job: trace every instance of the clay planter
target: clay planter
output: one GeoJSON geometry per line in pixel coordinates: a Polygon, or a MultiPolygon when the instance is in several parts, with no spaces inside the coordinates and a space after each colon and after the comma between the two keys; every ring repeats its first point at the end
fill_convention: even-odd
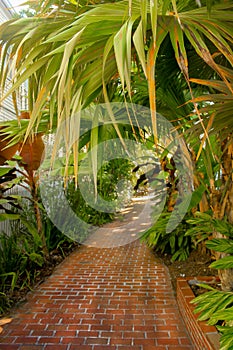
{"type": "Polygon", "coordinates": [[[44,143],[42,139],[42,134],[38,134],[34,136],[33,140],[30,139],[25,142],[22,147],[20,151],[20,155],[24,164],[23,165],[26,171],[30,172],[38,169],[42,161],[44,149],[44,143]]]}
{"type": "MultiPolygon", "coordinates": [[[[45,145],[44,147],[44,143],[42,139],[43,133],[38,133],[40,134],[35,134],[33,138],[28,138],[26,142],[22,143],[20,146],[20,156],[22,157],[23,165],[23,166],[28,173],[38,169],[39,168],[42,161],[45,145]]],[[[24,111],[26,112],[21,112],[19,119],[30,119],[30,115],[29,112],[24,111]]]]}
{"type": "MultiPolygon", "coordinates": [[[[10,139],[4,140],[6,137],[6,135],[0,135],[0,165],[3,165],[7,160],[11,160],[12,158],[16,153],[18,149],[18,144],[16,144],[10,147],[7,147],[7,146],[10,141],[10,139]],[[5,148],[6,147],[8,148],[5,148]]],[[[0,128],[3,132],[4,128],[0,128]]]]}
{"type": "MultiPolygon", "coordinates": [[[[211,326],[207,325],[205,321],[198,321],[198,314],[193,313],[195,306],[189,303],[195,296],[188,282],[195,279],[204,283],[213,280],[213,276],[203,277],[195,277],[177,278],[177,300],[179,308],[187,329],[194,345],[194,350],[219,350],[220,347],[219,342],[219,335],[217,330],[215,326],[211,326]]],[[[216,276],[216,281],[218,278],[216,276]]]]}

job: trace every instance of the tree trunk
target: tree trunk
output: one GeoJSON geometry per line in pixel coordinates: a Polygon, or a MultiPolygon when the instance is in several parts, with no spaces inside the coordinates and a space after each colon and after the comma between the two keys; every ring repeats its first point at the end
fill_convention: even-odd
{"type": "MultiPolygon", "coordinates": [[[[225,192],[225,196],[223,200],[221,200],[222,190],[217,193],[213,194],[212,202],[214,214],[214,217],[218,219],[222,219],[225,215],[230,223],[233,224],[233,176],[232,172],[233,164],[233,146],[231,143],[227,148],[227,150],[223,153],[222,162],[222,167],[223,187],[225,192]]],[[[233,291],[233,269],[228,269],[224,270],[217,270],[221,281],[222,289],[225,291],[233,291]]],[[[223,258],[229,254],[224,253],[220,253],[216,252],[215,256],[217,260],[218,259],[223,258]]],[[[215,232],[214,235],[215,238],[228,238],[218,232],[215,232]]],[[[225,149],[228,141],[227,139],[222,145],[222,149],[225,149]]]]}
{"type": "MultiPolygon", "coordinates": [[[[43,158],[44,148],[45,148],[44,143],[42,137],[43,134],[36,134],[28,138],[25,142],[21,144],[20,151],[20,155],[22,158],[22,165],[26,171],[28,175],[28,185],[30,186],[31,194],[33,200],[33,204],[37,225],[37,229],[42,241],[42,249],[45,260],[49,260],[49,254],[48,249],[46,244],[46,240],[43,228],[41,213],[38,205],[39,201],[38,192],[38,183],[37,178],[35,175],[35,171],[39,168],[43,158]]],[[[27,112],[22,112],[19,119],[30,119],[30,114],[27,112]]]]}
{"type": "Polygon", "coordinates": [[[1,133],[4,133],[4,127],[0,127],[0,161],[0,165],[3,165],[7,160],[11,160],[12,158],[16,153],[18,149],[19,145],[18,144],[12,145],[14,146],[7,147],[9,143],[10,141],[11,143],[11,138],[9,138],[6,140],[7,135],[2,135],[1,133]]]}

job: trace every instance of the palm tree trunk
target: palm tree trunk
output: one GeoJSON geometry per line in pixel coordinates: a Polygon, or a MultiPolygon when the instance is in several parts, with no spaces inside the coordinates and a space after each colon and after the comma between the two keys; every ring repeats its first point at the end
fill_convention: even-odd
{"type": "MultiPolygon", "coordinates": [[[[225,195],[223,199],[220,196],[223,194],[219,191],[217,195],[217,193],[213,194],[212,202],[214,214],[214,217],[218,219],[223,219],[224,216],[226,216],[229,222],[233,225],[233,175],[232,171],[233,167],[233,146],[231,143],[227,148],[227,150],[223,153],[222,162],[222,172],[225,195]]],[[[217,270],[221,281],[222,289],[226,291],[233,291],[233,269],[228,269],[224,270],[217,270]]],[[[228,255],[225,253],[216,253],[214,258],[219,259],[224,257],[228,255]]],[[[228,238],[218,232],[215,232],[214,235],[215,238],[228,238]]],[[[226,141],[222,144],[222,150],[226,149],[227,144],[228,140],[224,140],[226,141]]]]}

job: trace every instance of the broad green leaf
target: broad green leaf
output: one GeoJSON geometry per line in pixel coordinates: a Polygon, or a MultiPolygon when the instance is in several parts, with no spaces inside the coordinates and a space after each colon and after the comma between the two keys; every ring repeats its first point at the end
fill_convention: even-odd
{"type": "Polygon", "coordinates": [[[172,44],[174,49],[177,62],[186,79],[188,79],[188,62],[185,45],[184,42],[183,31],[177,19],[174,18],[174,25],[172,30],[169,31],[172,44]]]}
{"type": "Polygon", "coordinates": [[[158,7],[158,1],[156,0],[150,0],[150,11],[151,23],[151,27],[153,35],[153,41],[155,44],[157,37],[157,25],[158,7]]]}
{"type": "Polygon", "coordinates": [[[72,37],[72,39],[66,43],[64,52],[59,72],[57,80],[55,87],[59,81],[58,92],[58,98],[57,96],[58,102],[58,119],[60,118],[62,109],[63,93],[64,95],[65,84],[67,77],[68,62],[72,54],[74,49],[78,42],[82,34],[85,29],[85,27],[84,27],[72,37]]]}
{"type": "Polygon", "coordinates": [[[98,108],[97,108],[94,115],[93,120],[91,132],[90,144],[91,148],[91,165],[93,176],[94,182],[95,198],[97,199],[97,185],[98,165],[98,150],[99,130],[99,115],[100,111],[98,111],[98,108]]]}
{"type": "Polygon", "coordinates": [[[207,248],[208,248],[215,251],[229,253],[229,254],[233,254],[233,240],[221,238],[217,239],[213,238],[215,239],[208,240],[206,243],[207,248]]]}
{"type": "Polygon", "coordinates": [[[228,350],[232,348],[233,346],[233,338],[232,327],[226,326],[217,326],[217,329],[221,332],[220,343],[220,350],[228,350]]]}
{"type": "Polygon", "coordinates": [[[214,2],[213,0],[206,0],[208,14],[210,17],[211,13],[211,9],[214,2]]]}
{"type": "Polygon", "coordinates": [[[211,268],[222,269],[229,269],[233,268],[233,256],[227,256],[225,257],[220,259],[214,262],[210,265],[211,268]]]}
{"type": "Polygon", "coordinates": [[[2,167],[1,165],[0,170],[0,177],[1,177],[5,175],[10,172],[13,168],[6,167],[2,167]]]}
{"type": "Polygon", "coordinates": [[[213,316],[216,318],[220,320],[229,321],[233,321],[233,307],[231,307],[229,308],[224,310],[220,310],[216,311],[215,315],[213,316]]]}
{"type": "Polygon", "coordinates": [[[142,22],[141,20],[133,36],[133,41],[141,64],[145,75],[145,77],[147,77],[146,58],[145,53],[145,49],[143,33],[142,26],[142,22]]]}
{"type": "Polygon", "coordinates": [[[128,92],[131,97],[131,78],[132,60],[131,53],[132,49],[131,45],[132,39],[132,30],[135,20],[135,18],[133,17],[128,21],[126,31],[126,50],[125,69],[125,78],[128,91],[128,92]]]}
{"type": "Polygon", "coordinates": [[[0,205],[8,204],[10,201],[6,199],[1,199],[0,197],[0,205]]]}
{"type": "Polygon", "coordinates": [[[124,89],[125,81],[125,75],[124,68],[125,70],[126,50],[126,35],[127,21],[121,28],[118,33],[114,36],[114,49],[117,66],[121,81],[122,85],[123,90],[124,89]]]}
{"type": "Polygon", "coordinates": [[[141,16],[142,26],[142,30],[144,38],[144,43],[146,39],[147,25],[147,2],[149,1],[145,0],[141,0],[141,16]]]}
{"type": "Polygon", "coordinates": [[[43,67],[48,60],[48,58],[46,57],[42,57],[36,62],[21,74],[20,77],[17,77],[17,81],[15,83],[0,100],[1,103],[4,99],[5,99],[14,91],[23,83],[33,74],[42,67],[43,67]]]}
{"type": "MultiPolygon", "coordinates": [[[[200,32],[204,33],[207,38],[214,43],[214,44],[218,49],[228,60],[231,64],[232,65],[233,64],[233,60],[232,56],[233,56],[232,50],[230,46],[226,40],[224,38],[224,31],[222,36],[219,31],[219,27],[217,31],[216,27],[216,23],[215,22],[211,23],[209,22],[211,21],[203,20],[201,24],[201,26],[198,22],[196,25],[196,29],[199,29],[200,32]]],[[[221,23],[218,24],[221,25],[221,23]]]]}
{"type": "Polygon", "coordinates": [[[169,9],[171,2],[170,0],[163,0],[162,11],[162,15],[166,15],[166,14],[169,9]]]}
{"type": "Polygon", "coordinates": [[[16,220],[20,219],[20,215],[18,214],[14,214],[0,213],[0,223],[1,221],[10,220],[16,220]]]}
{"type": "Polygon", "coordinates": [[[198,188],[193,191],[190,204],[189,205],[189,211],[192,207],[193,208],[199,204],[203,195],[203,194],[206,190],[206,186],[204,185],[200,185],[198,188]]]}

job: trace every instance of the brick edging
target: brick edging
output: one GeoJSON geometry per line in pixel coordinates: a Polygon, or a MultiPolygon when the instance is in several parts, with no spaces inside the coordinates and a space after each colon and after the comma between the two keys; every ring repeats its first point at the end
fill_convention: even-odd
{"type": "MultiPolygon", "coordinates": [[[[191,338],[194,345],[194,350],[217,350],[220,348],[219,341],[219,334],[215,326],[208,325],[203,321],[198,321],[198,314],[193,313],[195,306],[189,303],[195,296],[188,282],[189,281],[194,279],[193,277],[188,277],[184,278],[177,278],[177,303],[186,326],[191,338]]],[[[194,278],[202,281],[203,283],[211,280],[216,277],[210,276],[205,277],[204,276],[194,278]]]]}

